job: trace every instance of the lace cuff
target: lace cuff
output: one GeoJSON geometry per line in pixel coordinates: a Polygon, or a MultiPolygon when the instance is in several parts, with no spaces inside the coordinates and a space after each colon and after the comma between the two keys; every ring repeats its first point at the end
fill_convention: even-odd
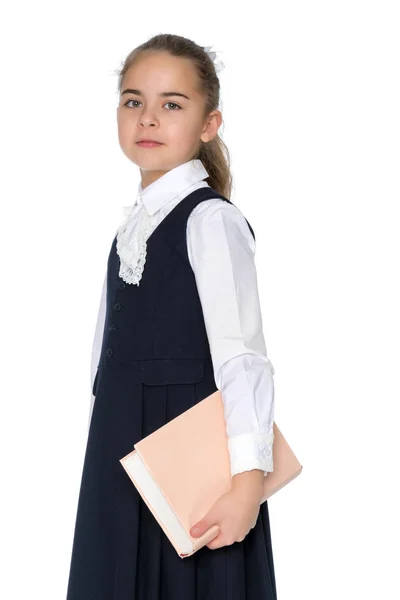
{"type": "Polygon", "coordinates": [[[238,473],[254,469],[259,469],[264,471],[264,477],[273,470],[273,432],[266,432],[262,430],[258,432],[247,433],[234,436],[228,438],[228,447],[230,456],[231,472],[231,476],[238,473]]]}

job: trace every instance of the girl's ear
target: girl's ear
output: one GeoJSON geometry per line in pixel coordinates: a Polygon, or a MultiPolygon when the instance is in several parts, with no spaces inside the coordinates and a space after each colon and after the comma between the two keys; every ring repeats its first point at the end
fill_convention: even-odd
{"type": "Polygon", "coordinates": [[[206,123],[204,127],[203,131],[201,135],[201,140],[206,143],[212,140],[218,134],[218,130],[222,123],[222,113],[218,110],[213,110],[207,117],[206,123]]]}

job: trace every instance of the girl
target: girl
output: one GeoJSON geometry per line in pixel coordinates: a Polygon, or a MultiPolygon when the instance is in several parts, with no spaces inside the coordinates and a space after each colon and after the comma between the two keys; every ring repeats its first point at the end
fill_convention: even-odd
{"type": "Polygon", "coordinates": [[[213,58],[215,54],[183,37],[167,34],[154,37],[128,54],[119,74],[119,103],[117,114],[119,143],[126,156],[140,168],[141,181],[135,203],[125,209],[124,218],[111,245],[92,353],[92,391],[88,436],[76,520],[67,596],[69,600],[277,600],[267,501],[260,506],[264,477],[273,470],[272,454],[274,407],[273,367],[266,355],[254,263],[255,239],[253,230],[238,208],[230,202],[231,181],[225,145],[217,133],[222,121],[219,105],[219,82],[213,58]],[[219,524],[220,535],[189,558],[180,558],[118,461],[140,440],[209,395],[220,388],[224,404],[232,478],[232,487],[190,531],[193,536],[202,534],[210,525],[219,524]]]}

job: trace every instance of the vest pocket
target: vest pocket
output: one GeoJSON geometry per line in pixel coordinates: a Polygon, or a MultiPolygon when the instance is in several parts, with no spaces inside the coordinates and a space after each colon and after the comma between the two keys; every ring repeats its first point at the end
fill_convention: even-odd
{"type": "Polygon", "coordinates": [[[203,380],[204,376],[204,359],[150,359],[139,362],[142,382],[146,385],[152,385],[183,384],[197,383],[203,380]]]}

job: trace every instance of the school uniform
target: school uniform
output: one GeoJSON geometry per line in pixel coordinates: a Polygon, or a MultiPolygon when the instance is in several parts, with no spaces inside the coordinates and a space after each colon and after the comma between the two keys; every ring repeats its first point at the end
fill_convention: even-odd
{"type": "Polygon", "coordinates": [[[92,353],[89,429],[74,534],[67,600],[188,600],[277,600],[268,507],[267,501],[261,505],[256,525],[241,542],[213,550],[206,546],[187,559],[180,558],[118,461],[133,449],[134,444],[217,390],[222,390],[232,474],[253,469],[261,469],[265,476],[273,469],[272,457],[274,405],[273,368],[267,356],[263,334],[254,263],[255,232],[236,206],[213,189],[204,180],[209,176],[200,160],[192,160],[171,170],[143,190],[140,183],[135,204],[124,208],[124,218],[112,242],[101,298],[92,353]]]}

